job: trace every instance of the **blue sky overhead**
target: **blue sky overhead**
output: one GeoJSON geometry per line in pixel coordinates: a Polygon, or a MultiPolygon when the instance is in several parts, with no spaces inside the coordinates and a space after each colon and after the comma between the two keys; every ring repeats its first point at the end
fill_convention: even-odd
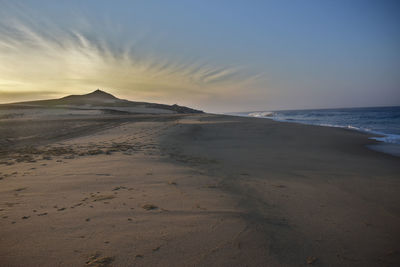
{"type": "Polygon", "coordinates": [[[0,1],[0,103],[26,100],[59,97],[69,94],[87,93],[98,88],[108,91],[119,97],[135,100],[187,105],[213,112],[252,110],[400,105],[400,5],[398,1],[341,0],[243,1],[125,1],[0,1]]]}

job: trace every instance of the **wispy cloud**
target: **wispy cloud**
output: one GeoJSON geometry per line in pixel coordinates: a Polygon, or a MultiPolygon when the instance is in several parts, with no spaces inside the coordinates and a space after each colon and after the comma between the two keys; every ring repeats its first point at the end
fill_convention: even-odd
{"type": "Polygon", "coordinates": [[[9,15],[1,11],[0,28],[0,102],[5,102],[11,99],[31,98],[35,93],[38,98],[52,94],[61,96],[66,94],[87,92],[96,88],[105,88],[114,93],[135,99],[154,101],[180,101],[193,103],[196,98],[204,101],[219,94],[237,93],[263,78],[261,74],[253,73],[242,66],[219,65],[208,59],[186,59],[163,54],[143,46],[143,41],[139,37],[116,44],[116,40],[110,40],[106,34],[99,33],[89,21],[79,18],[80,24],[85,26],[70,28],[59,25],[44,18],[32,18],[32,14],[22,6],[15,9],[18,14],[9,15]]]}

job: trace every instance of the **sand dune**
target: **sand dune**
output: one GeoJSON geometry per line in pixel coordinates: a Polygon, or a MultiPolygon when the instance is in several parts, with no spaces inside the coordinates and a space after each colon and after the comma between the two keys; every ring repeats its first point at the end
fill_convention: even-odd
{"type": "Polygon", "coordinates": [[[201,111],[178,105],[170,105],[142,102],[137,102],[120,99],[106,92],[97,89],[96,91],[85,95],[72,95],[57,99],[44,100],[5,104],[0,105],[0,119],[28,118],[29,119],[40,117],[69,116],[72,115],[76,116],[114,114],[168,114],[203,113],[201,111]]]}

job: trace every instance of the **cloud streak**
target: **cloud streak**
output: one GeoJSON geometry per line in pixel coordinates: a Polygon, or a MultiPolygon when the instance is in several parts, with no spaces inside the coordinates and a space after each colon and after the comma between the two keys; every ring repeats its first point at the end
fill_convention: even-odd
{"type": "MultiPolygon", "coordinates": [[[[19,100],[45,97],[51,94],[61,96],[66,94],[87,92],[100,87],[118,95],[135,100],[143,100],[169,103],[179,101],[185,104],[194,104],[198,99],[197,106],[201,106],[208,99],[217,95],[238,94],[244,88],[249,88],[263,79],[263,74],[253,73],[247,68],[240,66],[220,65],[208,59],[195,59],[190,60],[171,55],[166,55],[154,50],[144,48],[140,39],[134,39],[122,41],[116,45],[114,40],[110,40],[107,34],[102,32],[95,34],[96,30],[90,28],[91,23],[80,18],[85,27],[68,28],[44,19],[32,19],[30,12],[25,10],[21,15],[11,17],[3,12],[0,22],[0,90],[1,102],[8,102],[12,100],[19,100]]],[[[18,8],[24,10],[23,6],[18,8]]]]}

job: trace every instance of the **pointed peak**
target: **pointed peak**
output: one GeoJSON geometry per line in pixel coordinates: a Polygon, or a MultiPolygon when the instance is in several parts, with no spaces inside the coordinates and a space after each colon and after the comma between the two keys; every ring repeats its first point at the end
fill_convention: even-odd
{"type": "Polygon", "coordinates": [[[106,92],[99,89],[96,90],[91,93],[87,94],[87,96],[93,96],[105,98],[110,98],[115,99],[116,97],[106,92]]]}

